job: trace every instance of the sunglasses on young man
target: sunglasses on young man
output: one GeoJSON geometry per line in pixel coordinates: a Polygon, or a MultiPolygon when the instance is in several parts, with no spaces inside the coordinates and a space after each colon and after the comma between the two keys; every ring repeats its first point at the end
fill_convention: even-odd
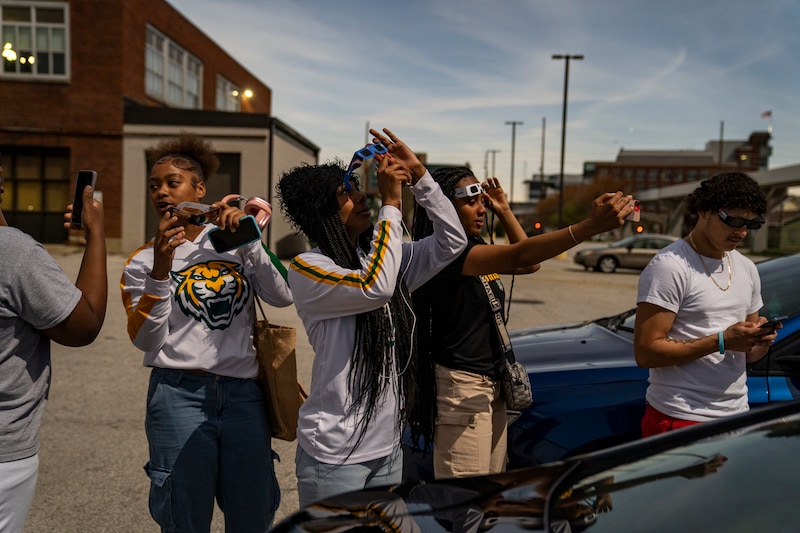
{"type": "Polygon", "coordinates": [[[735,217],[730,215],[722,209],[719,209],[718,216],[723,223],[730,227],[737,228],[745,227],[754,230],[761,228],[765,222],[764,218],[758,217],[754,219],[749,219],[741,217],[735,217]]]}
{"type": "Polygon", "coordinates": [[[362,165],[364,161],[371,159],[377,155],[381,155],[387,153],[388,151],[387,147],[381,142],[376,142],[356,151],[352,159],[344,176],[343,181],[344,188],[348,191],[352,190],[352,186],[350,180],[353,172],[362,165]]]}
{"type": "Polygon", "coordinates": [[[177,215],[183,218],[190,224],[201,226],[218,218],[221,211],[221,208],[208,205],[190,202],[182,202],[172,209],[172,214],[177,215]]]}

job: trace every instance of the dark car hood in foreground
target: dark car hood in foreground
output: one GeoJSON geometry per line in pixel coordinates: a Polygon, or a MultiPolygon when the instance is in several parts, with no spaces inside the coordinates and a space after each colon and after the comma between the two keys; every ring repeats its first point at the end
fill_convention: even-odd
{"type": "Polygon", "coordinates": [[[498,531],[580,531],[589,528],[592,532],[689,531],[788,531],[796,529],[795,501],[800,491],[800,468],[796,459],[800,453],[800,402],[784,402],[739,415],[549,464],[493,475],[440,481],[407,483],[398,486],[343,494],[312,505],[280,522],[273,531],[322,531],[475,532],[499,527],[498,531]]]}

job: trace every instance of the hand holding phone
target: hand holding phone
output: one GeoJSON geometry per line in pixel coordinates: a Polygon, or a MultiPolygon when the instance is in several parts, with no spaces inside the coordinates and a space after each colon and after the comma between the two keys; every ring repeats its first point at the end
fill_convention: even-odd
{"type": "Polygon", "coordinates": [[[232,232],[230,227],[223,230],[218,227],[211,229],[208,235],[213,247],[219,254],[254,242],[261,238],[261,233],[255,219],[252,215],[248,215],[241,218],[235,232],[232,232]]]}
{"type": "Polygon", "coordinates": [[[776,329],[780,325],[782,321],[787,319],[789,316],[777,316],[779,317],[774,317],[760,325],[759,328],[767,331],[771,331],[776,329]]]}
{"type": "Polygon", "coordinates": [[[626,217],[626,221],[627,220],[635,222],[640,222],[640,202],[637,200],[631,200],[631,206],[634,210],[626,217]]]}
{"type": "Polygon", "coordinates": [[[90,186],[94,189],[96,181],[96,171],[92,170],[80,170],[77,175],[71,218],[71,227],[74,229],[82,229],[83,192],[86,186],[90,186]]]}

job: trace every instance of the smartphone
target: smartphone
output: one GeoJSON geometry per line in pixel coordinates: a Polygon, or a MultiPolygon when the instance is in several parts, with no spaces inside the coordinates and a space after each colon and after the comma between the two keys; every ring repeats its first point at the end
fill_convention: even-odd
{"type": "Polygon", "coordinates": [[[209,238],[214,248],[219,254],[251,243],[261,239],[261,233],[255,219],[252,215],[243,216],[239,221],[239,225],[235,232],[231,232],[229,227],[224,230],[217,227],[209,231],[209,238]]]}
{"type": "Polygon", "coordinates": [[[627,220],[635,222],[640,222],[640,202],[637,200],[633,200],[632,203],[633,211],[626,217],[626,221],[627,220]]]}
{"type": "Polygon", "coordinates": [[[86,186],[90,186],[94,189],[96,181],[96,171],[92,170],[79,170],[77,174],[75,191],[74,193],[73,208],[71,216],[71,227],[74,229],[82,229],[83,192],[86,186]]]}
{"type": "Polygon", "coordinates": [[[779,317],[774,317],[760,325],[759,328],[764,329],[775,329],[779,323],[789,318],[788,316],[777,316],[779,317]]]}

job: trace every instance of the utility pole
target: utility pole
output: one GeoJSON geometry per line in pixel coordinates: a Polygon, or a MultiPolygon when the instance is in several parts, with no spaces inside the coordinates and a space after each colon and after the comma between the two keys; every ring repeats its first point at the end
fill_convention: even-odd
{"type": "Polygon", "coordinates": [[[492,150],[487,150],[487,153],[491,153],[492,155],[491,178],[495,176],[495,155],[501,151],[496,149],[490,149],[492,150]]]}
{"type": "Polygon", "coordinates": [[[514,178],[515,156],[515,143],[516,125],[521,125],[524,123],[521,121],[506,121],[505,124],[513,126],[512,127],[511,159],[510,187],[509,205],[512,205],[514,196],[514,178]]]}
{"type": "Polygon", "coordinates": [[[540,196],[539,194],[540,202],[544,197],[544,168],[545,146],[545,135],[546,117],[542,117],[542,122],[541,149],[541,157],[539,170],[540,176],[540,196]]]}
{"type": "Polygon", "coordinates": [[[563,211],[564,179],[565,138],[566,130],[567,102],[569,71],[569,64],[570,60],[583,60],[585,56],[581,55],[552,54],[552,60],[565,60],[565,72],[562,117],[561,146],[561,159],[560,164],[559,187],[558,216],[558,229],[563,227],[562,217],[563,211]]]}

